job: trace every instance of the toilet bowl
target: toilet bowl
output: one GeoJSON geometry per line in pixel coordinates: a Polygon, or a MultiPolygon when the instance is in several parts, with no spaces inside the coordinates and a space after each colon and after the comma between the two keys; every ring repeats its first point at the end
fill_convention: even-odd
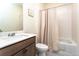
{"type": "Polygon", "coordinates": [[[36,44],[37,54],[39,56],[45,56],[48,49],[48,46],[44,44],[40,43],[38,43],[36,44]]]}

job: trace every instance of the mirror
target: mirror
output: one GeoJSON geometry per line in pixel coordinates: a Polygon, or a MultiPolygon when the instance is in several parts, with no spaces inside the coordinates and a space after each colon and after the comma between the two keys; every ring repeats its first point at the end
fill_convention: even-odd
{"type": "Polygon", "coordinates": [[[9,4],[0,4],[0,32],[13,31],[18,31],[23,30],[23,4],[21,3],[13,3],[9,4]]]}

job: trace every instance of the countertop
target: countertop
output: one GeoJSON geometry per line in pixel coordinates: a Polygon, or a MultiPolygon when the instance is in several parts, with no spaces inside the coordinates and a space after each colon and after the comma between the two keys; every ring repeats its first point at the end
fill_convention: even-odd
{"type": "Polygon", "coordinates": [[[20,34],[16,34],[15,36],[9,36],[11,37],[5,36],[0,36],[0,49],[5,47],[16,43],[26,39],[30,38],[34,36],[36,36],[36,34],[32,34],[24,33],[18,33],[20,34]]]}

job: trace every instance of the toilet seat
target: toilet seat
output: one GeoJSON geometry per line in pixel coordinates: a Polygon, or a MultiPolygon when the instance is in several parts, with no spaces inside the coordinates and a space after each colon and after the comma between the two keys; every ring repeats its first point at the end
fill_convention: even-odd
{"type": "Polygon", "coordinates": [[[36,44],[36,47],[41,48],[48,48],[48,46],[44,44],[40,43],[36,44]]]}

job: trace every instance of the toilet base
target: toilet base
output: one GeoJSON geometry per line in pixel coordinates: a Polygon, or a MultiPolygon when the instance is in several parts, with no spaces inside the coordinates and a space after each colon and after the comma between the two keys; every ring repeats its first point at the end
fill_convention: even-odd
{"type": "Polygon", "coordinates": [[[37,45],[36,43],[37,55],[40,56],[45,56],[48,49],[48,46],[44,44],[40,43],[38,43],[37,45]]]}
{"type": "Polygon", "coordinates": [[[38,56],[46,56],[46,53],[38,53],[38,56]]]}

